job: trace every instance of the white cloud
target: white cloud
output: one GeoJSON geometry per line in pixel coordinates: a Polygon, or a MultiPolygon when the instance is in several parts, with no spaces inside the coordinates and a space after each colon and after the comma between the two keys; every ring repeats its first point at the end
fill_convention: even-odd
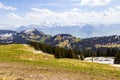
{"type": "Polygon", "coordinates": [[[72,8],[74,9],[71,9],[71,11],[81,11],[81,9],[76,8],[72,8]]]}
{"type": "Polygon", "coordinates": [[[15,14],[15,13],[11,13],[7,15],[8,18],[20,20],[23,19],[18,15],[15,14]]]}
{"type": "Polygon", "coordinates": [[[83,5],[90,6],[103,6],[108,4],[113,0],[81,0],[81,1],[80,5],[83,6],[83,5]]]}
{"type": "Polygon", "coordinates": [[[46,9],[40,9],[34,8],[37,10],[34,10],[39,12],[37,13],[30,13],[32,14],[28,16],[27,14],[28,17],[32,17],[32,19],[39,19],[38,21],[48,22],[53,23],[65,24],[70,23],[70,24],[72,23],[76,24],[77,23],[98,23],[102,24],[111,23],[120,23],[119,20],[120,22],[120,17],[119,13],[120,15],[120,10],[116,9],[119,7],[116,8],[115,7],[111,8],[108,8],[110,9],[101,12],[97,12],[91,11],[92,12],[77,11],[80,9],[74,8],[70,11],[68,12],[61,12],[57,13],[59,12],[54,12],[50,10],[46,9]]]}
{"type": "Polygon", "coordinates": [[[62,4],[58,3],[52,2],[54,3],[39,3],[34,5],[41,6],[51,6],[55,7],[58,6],[62,6],[60,5],[62,4]]]}
{"type": "Polygon", "coordinates": [[[76,2],[80,0],[71,0],[72,2],[76,2]]]}
{"type": "Polygon", "coordinates": [[[0,9],[10,10],[13,11],[17,10],[17,8],[11,6],[7,6],[0,2],[0,9]]]}
{"type": "Polygon", "coordinates": [[[31,10],[34,10],[32,11],[43,13],[43,12],[46,13],[51,13],[51,10],[45,9],[41,9],[35,8],[31,8],[31,10]]]}
{"type": "MultiPolygon", "coordinates": [[[[24,16],[20,16],[15,14],[16,13],[11,13],[8,15],[7,15],[9,19],[8,20],[12,19],[12,22],[16,22],[14,24],[24,25],[31,24],[39,24],[37,25],[41,24],[46,23],[50,25],[51,24],[58,23],[56,24],[65,25],[82,24],[80,23],[89,24],[95,23],[100,24],[109,24],[107,23],[114,24],[120,24],[120,17],[119,13],[120,15],[120,10],[116,9],[118,8],[112,7],[114,8],[108,8],[110,9],[101,12],[97,12],[91,11],[92,12],[76,11],[61,12],[55,12],[47,9],[43,9],[31,8],[32,12],[24,14],[24,16]]],[[[76,10],[76,8],[74,9],[76,10]]]]}
{"type": "Polygon", "coordinates": [[[115,7],[118,9],[120,9],[120,6],[119,5],[115,7]]]}

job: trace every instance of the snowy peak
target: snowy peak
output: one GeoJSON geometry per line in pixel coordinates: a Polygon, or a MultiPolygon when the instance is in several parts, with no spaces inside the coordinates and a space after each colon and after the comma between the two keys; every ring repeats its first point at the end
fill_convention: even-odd
{"type": "Polygon", "coordinates": [[[20,36],[20,34],[15,31],[9,30],[0,30],[0,43],[26,43],[26,40],[20,36]]]}
{"type": "Polygon", "coordinates": [[[22,33],[29,34],[31,34],[35,32],[40,32],[36,30],[37,29],[31,28],[23,31],[22,32],[22,33]]]}
{"type": "Polygon", "coordinates": [[[20,35],[26,39],[26,40],[39,41],[41,42],[42,40],[44,43],[44,40],[47,40],[45,39],[50,37],[50,36],[45,34],[41,31],[38,30],[34,28],[31,28],[20,32],[20,35]]]}
{"type": "Polygon", "coordinates": [[[0,34],[0,37],[11,37],[14,36],[10,33],[11,34],[6,33],[7,34],[0,34]]]}
{"type": "Polygon", "coordinates": [[[42,32],[37,30],[33,28],[32,28],[25,30],[20,32],[20,33],[14,31],[6,30],[0,30],[0,43],[15,43],[13,42],[18,43],[27,43],[28,40],[33,41],[38,41],[41,42],[41,41],[45,42],[43,41],[50,37],[50,35],[47,35],[42,32]]]}
{"type": "Polygon", "coordinates": [[[95,37],[105,36],[116,35],[120,35],[120,30],[119,32],[120,28],[120,24],[97,24],[93,23],[95,24],[84,24],[70,25],[65,26],[59,25],[56,24],[50,27],[46,25],[47,26],[43,25],[31,25],[21,26],[16,29],[18,31],[22,31],[30,28],[34,28],[38,30],[43,31],[43,32],[51,35],[62,34],[70,34],[76,36],[80,38],[84,38],[95,37]]]}
{"type": "Polygon", "coordinates": [[[36,30],[33,28],[30,29],[28,29],[23,32],[26,33],[30,33],[36,30]]]}
{"type": "Polygon", "coordinates": [[[87,24],[83,25],[79,25],[65,26],[58,26],[56,25],[51,27],[38,25],[34,26],[30,25],[25,27],[25,26],[19,28],[19,30],[22,30],[24,27],[24,30],[28,29],[29,32],[29,28],[34,28],[38,30],[43,31],[43,32],[51,35],[62,34],[70,34],[76,36],[80,38],[85,38],[99,36],[104,36],[102,35],[106,32],[101,32],[101,30],[96,28],[95,26],[87,24]]]}
{"type": "Polygon", "coordinates": [[[44,35],[44,33],[40,31],[38,31],[38,30],[34,28],[30,28],[30,29],[25,30],[21,32],[21,33],[25,35],[29,35],[30,37],[30,35],[33,36],[40,35],[44,35]]]}

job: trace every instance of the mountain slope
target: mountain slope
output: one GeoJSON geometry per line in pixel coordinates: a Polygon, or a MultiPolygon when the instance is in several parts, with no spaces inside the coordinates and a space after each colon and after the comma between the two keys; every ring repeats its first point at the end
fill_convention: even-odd
{"type": "Polygon", "coordinates": [[[27,40],[34,41],[43,42],[48,38],[52,36],[48,35],[47,35],[42,32],[32,28],[33,29],[29,29],[19,32],[19,33],[14,31],[6,30],[0,30],[0,43],[26,43],[29,41],[27,40]]]}
{"type": "Polygon", "coordinates": [[[90,25],[85,25],[81,27],[80,30],[80,35],[84,36],[86,38],[92,37],[96,37],[96,35],[99,36],[101,36],[105,33],[103,32],[100,30],[99,30],[96,28],[90,25]]]}
{"type": "Polygon", "coordinates": [[[98,28],[98,29],[103,31],[106,32],[106,35],[120,35],[120,30],[119,32],[120,28],[120,24],[109,24],[107,25],[97,25],[96,28],[98,28]]]}
{"type": "Polygon", "coordinates": [[[14,31],[8,30],[0,30],[0,43],[26,43],[27,41],[23,38],[20,36],[20,34],[14,31]]]}
{"type": "MultiPolygon", "coordinates": [[[[79,49],[91,48],[95,48],[97,45],[97,47],[109,45],[109,46],[115,44],[115,45],[113,46],[118,45],[120,44],[120,36],[115,35],[111,36],[100,37],[96,37],[81,39],[73,36],[69,34],[58,34],[54,36],[51,36],[46,34],[42,32],[37,30],[38,29],[31,28],[26,30],[20,32],[20,33],[14,31],[6,30],[0,30],[0,43],[27,43],[29,41],[35,41],[40,42],[51,45],[52,46],[57,46],[65,48],[79,49]]],[[[87,25],[86,27],[82,27],[81,30],[83,31],[80,31],[86,34],[84,35],[90,34],[88,35],[89,37],[92,33],[93,36],[93,31],[95,34],[96,30],[99,34],[99,30],[98,32],[97,29],[92,27],[92,26],[87,25]]]]}
{"type": "Polygon", "coordinates": [[[25,38],[26,40],[39,41],[43,41],[44,42],[48,37],[49,39],[50,35],[47,35],[42,32],[37,30],[33,28],[29,29],[28,29],[20,32],[21,36],[25,38]]]}
{"type": "Polygon", "coordinates": [[[70,48],[70,45],[71,43],[80,41],[80,39],[73,36],[69,34],[60,34],[56,35],[50,38],[46,39],[45,44],[47,44],[53,46],[57,46],[66,48],[70,48]]]}
{"type": "MultiPolygon", "coordinates": [[[[102,47],[104,45],[109,45],[109,46],[114,44],[115,46],[116,44],[115,48],[116,46],[117,48],[117,44],[120,44],[120,36],[114,35],[112,36],[98,37],[89,38],[83,39],[81,41],[71,44],[72,48],[75,49],[79,50],[79,49],[92,48],[90,49],[94,48],[93,49],[97,47],[97,46],[102,47]]],[[[107,47],[108,46],[106,46],[106,47],[107,47]]]]}

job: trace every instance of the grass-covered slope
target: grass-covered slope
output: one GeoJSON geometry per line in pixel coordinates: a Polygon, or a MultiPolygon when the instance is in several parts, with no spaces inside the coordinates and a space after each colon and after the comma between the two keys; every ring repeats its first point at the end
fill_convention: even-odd
{"type": "Polygon", "coordinates": [[[55,59],[53,55],[51,55],[45,54],[39,51],[36,51],[32,48],[27,45],[19,44],[11,44],[9,45],[0,45],[0,80],[119,80],[120,78],[120,68],[114,67],[108,65],[95,63],[91,63],[78,60],[70,59],[55,59]]]}
{"type": "Polygon", "coordinates": [[[30,61],[28,60],[34,61],[38,61],[48,59],[54,58],[52,57],[54,56],[50,55],[36,54],[39,53],[32,48],[29,48],[29,46],[24,44],[25,45],[21,44],[11,44],[9,45],[0,45],[0,61],[22,61],[26,60],[30,61]]]}

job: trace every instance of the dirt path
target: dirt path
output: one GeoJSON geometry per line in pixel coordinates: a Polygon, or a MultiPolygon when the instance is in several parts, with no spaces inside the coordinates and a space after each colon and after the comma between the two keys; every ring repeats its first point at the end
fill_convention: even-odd
{"type": "Polygon", "coordinates": [[[11,62],[13,63],[9,62],[11,63],[5,62],[0,62],[0,80],[117,80],[117,79],[106,77],[105,75],[99,75],[99,77],[95,75],[92,74],[94,73],[87,73],[77,72],[62,70],[58,70],[41,67],[36,66],[32,65],[30,65],[23,63],[15,63],[11,62]],[[101,79],[99,79],[100,77],[101,76],[101,79]]]}
{"type": "Polygon", "coordinates": [[[29,67],[28,65],[19,63],[20,64],[16,63],[5,63],[1,62],[3,63],[0,62],[0,80],[88,80],[86,79],[85,79],[85,75],[80,76],[80,75],[81,74],[72,72],[61,70],[56,70],[52,69],[42,68],[35,66],[31,65],[33,66],[30,65],[29,67]]]}

